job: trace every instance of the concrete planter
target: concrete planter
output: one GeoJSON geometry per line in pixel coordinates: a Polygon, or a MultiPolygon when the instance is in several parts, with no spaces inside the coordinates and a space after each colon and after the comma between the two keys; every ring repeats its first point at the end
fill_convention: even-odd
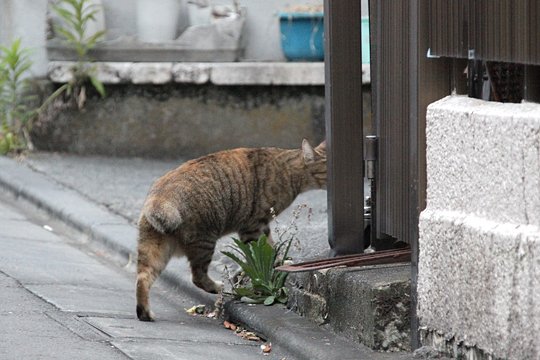
{"type": "Polygon", "coordinates": [[[157,43],[171,41],[177,37],[177,31],[180,18],[180,14],[182,5],[181,0],[137,0],[137,14],[137,34],[139,41],[144,42],[157,43]]]}

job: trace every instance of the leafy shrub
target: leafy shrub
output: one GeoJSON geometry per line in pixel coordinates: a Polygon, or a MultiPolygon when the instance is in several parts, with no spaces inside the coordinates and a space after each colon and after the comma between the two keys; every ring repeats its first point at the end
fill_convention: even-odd
{"type": "Polygon", "coordinates": [[[68,101],[73,99],[80,109],[84,106],[86,99],[86,83],[90,83],[103,98],[105,94],[105,90],[103,85],[95,75],[95,68],[88,59],[88,54],[104,36],[105,31],[99,31],[93,34],[87,34],[86,30],[89,22],[94,21],[99,9],[88,0],[59,0],[52,8],[64,22],[55,26],[55,31],[62,38],[66,45],[74,50],[77,56],[77,61],[72,70],[73,76],[69,82],[61,86],[43,102],[39,109],[32,108],[31,104],[35,102],[35,97],[30,95],[30,84],[27,74],[32,64],[29,56],[30,51],[21,47],[21,40],[17,39],[8,47],[0,46],[0,154],[26,149],[34,149],[30,137],[31,126],[36,115],[42,114],[48,105],[62,94],[66,95],[68,101]]]}
{"type": "Polygon", "coordinates": [[[0,154],[4,154],[11,151],[22,149],[28,147],[32,147],[29,133],[31,125],[31,120],[36,114],[36,110],[31,108],[30,105],[35,98],[30,95],[30,86],[26,75],[32,65],[32,62],[29,57],[30,51],[21,47],[21,40],[17,39],[9,46],[0,46],[0,154]]]}

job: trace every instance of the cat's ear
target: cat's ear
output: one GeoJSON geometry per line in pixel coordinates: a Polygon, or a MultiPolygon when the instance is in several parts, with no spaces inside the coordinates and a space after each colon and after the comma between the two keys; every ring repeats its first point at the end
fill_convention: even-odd
{"type": "Polygon", "coordinates": [[[320,154],[326,154],[326,140],[325,140],[319,144],[314,150],[320,154]]]}
{"type": "Polygon", "coordinates": [[[314,162],[315,160],[315,154],[314,150],[307,140],[303,138],[302,145],[302,151],[303,157],[305,164],[309,164],[314,162]]]}

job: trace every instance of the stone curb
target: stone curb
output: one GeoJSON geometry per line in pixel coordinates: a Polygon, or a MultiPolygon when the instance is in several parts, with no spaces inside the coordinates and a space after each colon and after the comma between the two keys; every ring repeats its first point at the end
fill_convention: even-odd
{"type": "MultiPolygon", "coordinates": [[[[66,188],[38,172],[32,170],[10,158],[0,156],[0,187],[17,197],[25,200],[72,227],[86,234],[94,241],[99,242],[126,259],[135,256],[137,229],[125,219],[88,200],[74,190],[66,188]]],[[[350,343],[328,331],[323,330],[307,320],[281,306],[267,307],[261,305],[251,306],[232,301],[226,304],[227,313],[231,320],[241,323],[261,334],[290,352],[296,359],[327,360],[330,353],[334,359],[407,359],[401,354],[387,354],[374,352],[366,347],[350,343]]],[[[179,276],[179,273],[188,273],[185,263],[186,271],[178,271],[178,266],[173,266],[177,271],[165,271],[162,277],[169,285],[180,288],[201,303],[213,303],[213,297],[193,287],[188,277],[179,276]]]]}

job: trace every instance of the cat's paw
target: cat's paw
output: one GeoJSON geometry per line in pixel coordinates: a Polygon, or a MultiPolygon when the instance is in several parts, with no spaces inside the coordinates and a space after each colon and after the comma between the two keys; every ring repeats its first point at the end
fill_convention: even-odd
{"type": "Polygon", "coordinates": [[[201,281],[196,281],[194,280],[193,282],[196,286],[209,293],[216,294],[220,292],[223,287],[223,283],[219,281],[214,281],[209,278],[208,278],[201,281]]]}
{"type": "Polygon", "coordinates": [[[136,310],[137,316],[140,321],[154,322],[154,316],[152,312],[148,309],[146,309],[139,305],[137,305],[136,310]]]}
{"type": "Polygon", "coordinates": [[[212,281],[212,284],[208,284],[206,288],[204,290],[208,292],[213,294],[217,294],[221,291],[223,287],[223,283],[220,281],[212,281]]]}
{"type": "Polygon", "coordinates": [[[222,281],[214,281],[215,293],[218,293],[222,291],[220,290],[222,290],[224,286],[222,281]]]}

